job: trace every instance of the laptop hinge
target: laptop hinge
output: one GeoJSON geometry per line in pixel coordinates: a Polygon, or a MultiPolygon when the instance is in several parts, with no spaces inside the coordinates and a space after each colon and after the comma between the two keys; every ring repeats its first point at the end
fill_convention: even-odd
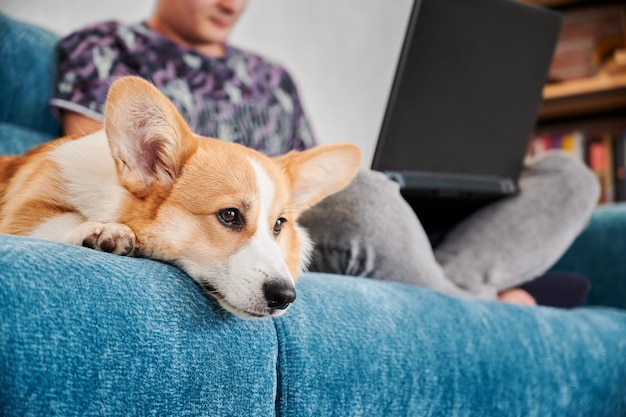
{"type": "Polygon", "coordinates": [[[438,194],[451,195],[449,194],[468,195],[490,195],[499,196],[514,195],[519,191],[516,183],[513,179],[505,177],[484,175],[437,173],[414,171],[407,172],[403,171],[384,171],[388,178],[399,183],[402,190],[417,193],[423,192],[433,195],[438,194]]]}

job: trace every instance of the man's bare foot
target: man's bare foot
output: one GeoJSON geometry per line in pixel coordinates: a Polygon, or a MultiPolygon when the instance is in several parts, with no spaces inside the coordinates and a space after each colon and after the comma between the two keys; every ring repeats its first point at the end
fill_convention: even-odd
{"type": "Polygon", "coordinates": [[[510,289],[502,292],[498,294],[498,300],[502,302],[514,304],[525,305],[533,306],[537,304],[536,300],[527,291],[520,289],[510,289]]]}

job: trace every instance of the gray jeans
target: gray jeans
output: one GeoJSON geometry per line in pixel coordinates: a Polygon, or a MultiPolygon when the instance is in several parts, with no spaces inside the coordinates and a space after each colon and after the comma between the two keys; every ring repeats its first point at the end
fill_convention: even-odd
{"type": "Polygon", "coordinates": [[[398,185],[379,173],[371,171],[360,172],[352,183],[344,190],[326,199],[302,215],[299,223],[307,228],[316,246],[310,270],[390,280],[423,286],[449,294],[487,299],[494,299],[499,291],[517,286],[540,275],[556,262],[586,225],[599,198],[599,185],[593,173],[578,159],[561,152],[550,152],[526,164],[520,179],[520,194],[485,206],[456,225],[446,236],[442,243],[433,249],[416,215],[400,194],[398,185]]]}

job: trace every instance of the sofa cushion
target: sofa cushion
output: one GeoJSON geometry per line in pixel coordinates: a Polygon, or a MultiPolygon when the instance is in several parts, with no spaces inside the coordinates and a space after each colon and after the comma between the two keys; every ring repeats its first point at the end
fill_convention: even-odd
{"type": "Polygon", "coordinates": [[[0,84],[2,91],[0,98],[0,122],[9,123],[32,130],[41,132],[52,137],[60,136],[61,128],[59,123],[50,112],[48,104],[53,92],[56,63],[55,47],[58,40],[58,36],[44,29],[18,21],[0,13],[0,71],[0,84]]]}
{"type": "Polygon", "coordinates": [[[302,278],[298,285],[298,298],[287,315],[276,320],[280,344],[278,414],[282,416],[484,416],[626,416],[626,311],[592,308],[568,310],[539,307],[523,307],[494,302],[484,302],[457,299],[428,290],[403,284],[329,275],[310,275],[302,278]]]}

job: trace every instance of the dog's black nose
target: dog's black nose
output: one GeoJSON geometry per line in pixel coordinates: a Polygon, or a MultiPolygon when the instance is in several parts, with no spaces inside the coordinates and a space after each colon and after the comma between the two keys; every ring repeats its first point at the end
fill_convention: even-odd
{"type": "Polygon", "coordinates": [[[264,294],[269,308],[273,309],[284,310],[295,300],[296,296],[295,288],[291,284],[274,281],[270,281],[265,284],[264,289],[264,294]]]}

